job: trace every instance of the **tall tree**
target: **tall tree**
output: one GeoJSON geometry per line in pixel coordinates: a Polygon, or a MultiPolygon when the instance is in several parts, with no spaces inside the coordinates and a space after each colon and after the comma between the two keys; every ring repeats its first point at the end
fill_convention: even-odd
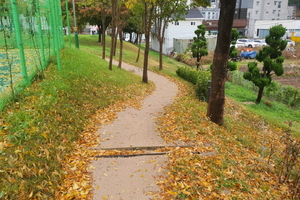
{"type": "Polygon", "coordinates": [[[202,57],[208,55],[207,46],[207,44],[205,36],[205,25],[200,25],[196,27],[199,28],[195,30],[196,37],[194,37],[194,42],[192,45],[192,53],[193,57],[197,59],[197,65],[196,63],[197,69],[198,71],[200,67],[200,62],[202,57]]]}
{"type": "Polygon", "coordinates": [[[165,31],[169,23],[171,22],[180,20],[186,14],[188,9],[187,2],[186,0],[156,0],[156,3],[154,7],[154,14],[153,18],[154,24],[154,32],[153,32],[159,43],[159,70],[163,70],[163,58],[162,60],[164,38],[165,36],[165,31]]]}
{"type": "Polygon", "coordinates": [[[104,0],[98,1],[92,0],[88,0],[86,1],[77,1],[76,4],[77,21],[79,25],[83,25],[87,24],[92,25],[97,25],[99,29],[99,33],[98,42],[103,42],[102,37],[105,37],[105,32],[107,28],[111,21],[111,12],[110,8],[111,6],[109,0],[104,0]]]}
{"type": "MultiPolygon", "coordinates": [[[[144,7],[141,3],[139,4],[135,3],[133,7],[131,1],[128,1],[126,4],[127,8],[128,8],[131,15],[130,19],[128,20],[129,24],[133,24],[131,25],[131,29],[133,29],[136,34],[135,42],[133,43],[138,44],[138,51],[136,59],[136,63],[137,62],[139,61],[141,46],[142,35],[144,32],[144,7]]],[[[130,32],[129,30],[128,32],[130,32]]]]}
{"type": "Polygon", "coordinates": [[[227,68],[228,58],[231,40],[231,33],[233,21],[234,14],[235,12],[236,0],[220,0],[221,7],[220,8],[220,15],[218,23],[218,32],[216,49],[214,54],[212,70],[211,90],[210,95],[207,112],[207,116],[209,117],[211,121],[221,126],[224,122],[223,115],[224,115],[225,93],[225,85],[227,73],[227,68]]]}
{"type": "Polygon", "coordinates": [[[115,49],[116,45],[115,45],[117,38],[117,32],[116,28],[117,28],[116,24],[117,18],[116,20],[117,4],[117,0],[111,0],[111,6],[112,4],[111,10],[112,10],[111,14],[112,14],[111,30],[111,46],[110,50],[109,65],[109,70],[112,70],[112,67],[113,57],[115,53],[115,49]]]}
{"type": "Polygon", "coordinates": [[[256,61],[263,62],[263,66],[262,70],[258,69],[257,62],[252,62],[248,63],[248,72],[244,72],[244,78],[253,82],[259,89],[257,98],[255,103],[260,103],[263,94],[264,88],[270,84],[272,80],[272,75],[274,74],[280,77],[284,72],[283,64],[284,58],[282,55],[282,51],[287,47],[287,41],[282,39],[286,32],[285,28],[279,25],[271,28],[269,34],[265,39],[268,46],[266,46],[261,49],[256,57],[256,61]]]}
{"type": "Polygon", "coordinates": [[[150,35],[152,24],[153,17],[154,11],[154,2],[150,0],[142,0],[144,5],[144,17],[143,15],[144,23],[145,42],[144,58],[142,82],[147,83],[148,83],[148,59],[150,48],[150,35]]]}
{"type": "Polygon", "coordinates": [[[288,5],[292,6],[296,6],[298,10],[299,8],[300,10],[300,1],[298,0],[289,0],[288,3],[288,5]]]}
{"type": "Polygon", "coordinates": [[[110,7],[110,1],[108,0],[102,0],[100,1],[101,9],[101,27],[99,27],[99,31],[102,33],[100,34],[99,32],[99,42],[101,41],[102,45],[102,59],[105,59],[106,53],[106,35],[105,33],[107,28],[111,21],[112,17],[110,15],[111,12],[110,7]],[[101,36],[102,34],[102,40],[101,40],[101,36]]]}
{"type": "Polygon", "coordinates": [[[141,15],[142,13],[141,17],[143,20],[143,27],[145,38],[145,43],[144,58],[143,71],[142,82],[147,83],[148,83],[148,59],[150,48],[150,38],[151,28],[153,24],[154,8],[156,1],[152,0],[131,0],[126,3],[127,7],[131,10],[138,10],[135,8],[142,10],[141,15]]]}
{"type": "Polygon", "coordinates": [[[116,21],[117,33],[119,36],[120,43],[119,54],[119,61],[118,68],[121,68],[122,63],[123,47],[123,30],[124,28],[127,24],[128,20],[130,16],[128,10],[125,5],[125,2],[123,1],[118,1],[117,4],[117,10],[116,17],[117,17],[116,21]]]}

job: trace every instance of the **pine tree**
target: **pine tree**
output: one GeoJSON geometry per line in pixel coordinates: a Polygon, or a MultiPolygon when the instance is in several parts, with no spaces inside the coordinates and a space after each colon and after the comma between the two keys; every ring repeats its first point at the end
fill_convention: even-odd
{"type": "Polygon", "coordinates": [[[259,89],[257,98],[255,102],[260,104],[263,93],[264,88],[270,84],[272,80],[272,75],[281,76],[284,72],[283,64],[284,58],[282,55],[282,51],[287,47],[287,41],[282,38],[286,32],[285,28],[279,25],[271,28],[269,34],[265,39],[268,46],[266,46],[261,49],[256,57],[256,60],[263,63],[263,67],[261,71],[258,67],[258,62],[252,62],[248,63],[248,72],[245,72],[243,76],[246,80],[252,81],[259,89]]]}
{"type": "Polygon", "coordinates": [[[208,55],[207,46],[207,44],[205,36],[205,29],[206,29],[205,25],[200,25],[196,27],[199,28],[195,30],[196,37],[194,37],[194,42],[192,45],[192,54],[194,58],[197,58],[197,70],[199,70],[200,66],[200,62],[202,57],[208,55]]]}

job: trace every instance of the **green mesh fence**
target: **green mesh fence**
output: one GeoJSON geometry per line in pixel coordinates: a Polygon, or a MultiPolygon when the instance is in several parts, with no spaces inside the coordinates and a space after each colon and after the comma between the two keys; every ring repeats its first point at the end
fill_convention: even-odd
{"type": "Polygon", "coordinates": [[[0,111],[4,107],[7,102],[14,98],[17,93],[25,86],[30,84],[35,77],[43,77],[43,71],[51,57],[55,56],[59,69],[60,67],[60,60],[59,51],[63,46],[63,37],[62,14],[60,0],[0,0],[0,111]]]}

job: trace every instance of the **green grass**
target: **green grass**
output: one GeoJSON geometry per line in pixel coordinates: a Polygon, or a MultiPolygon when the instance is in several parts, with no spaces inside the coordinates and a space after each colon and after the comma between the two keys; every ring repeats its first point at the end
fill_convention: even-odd
{"type": "Polygon", "coordinates": [[[282,103],[274,101],[269,101],[263,97],[261,104],[256,104],[254,103],[258,94],[252,91],[240,86],[227,82],[226,85],[226,95],[238,102],[243,103],[246,108],[250,110],[254,113],[257,114],[265,119],[267,123],[273,124],[282,128],[287,129],[285,130],[291,129],[293,135],[299,138],[300,136],[300,113],[298,109],[291,108],[288,106],[282,103]],[[287,121],[292,122],[292,126],[288,127],[287,121]],[[249,105],[248,102],[252,102],[249,105]]]}
{"type": "MultiPolygon", "coordinates": [[[[79,135],[89,122],[89,118],[96,112],[118,101],[125,101],[139,95],[149,89],[150,85],[141,83],[141,78],[114,66],[112,71],[108,70],[108,63],[100,58],[102,54],[102,47],[97,41],[97,36],[79,35],[80,49],[75,49],[73,43],[71,48],[66,48],[61,51],[61,58],[62,68],[59,72],[53,61],[45,72],[45,79],[35,83],[18,96],[18,101],[8,105],[0,115],[0,144],[6,146],[0,148],[0,195],[4,199],[55,199],[55,192],[64,178],[62,170],[61,161],[74,151],[74,141],[78,140],[79,135]]],[[[215,135],[223,136],[225,128],[230,134],[230,128],[234,133],[238,132],[236,144],[241,144],[253,150],[256,141],[246,136],[244,126],[257,122],[250,118],[254,113],[263,117],[267,123],[287,128],[285,121],[296,121],[300,118],[299,111],[291,109],[273,101],[269,107],[263,102],[258,105],[244,105],[250,110],[241,114],[245,118],[239,123],[234,118],[226,117],[226,125],[222,127],[213,126],[205,117],[206,103],[198,101],[191,86],[183,104],[179,104],[173,111],[174,115],[171,119],[184,123],[189,114],[191,118],[188,125],[181,124],[192,139],[200,134],[204,136],[213,131],[215,135]]],[[[255,102],[256,94],[238,86],[228,83],[226,90],[227,95],[239,102],[255,102]]],[[[124,41],[123,61],[142,67],[143,59],[142,54],[137,64],[135,60],[138,47],[124,41]]],[[[178,78],[175,72],[178,66],[183,65],[172,59],[164,56],[164,70],[159,72],[178,78]]],[[[150,52],[149,68],[158,72],[158,52],[150,52]]],[[[295,122],[292,127],[294,134],[299,136],[299,123],[295,122]]],[[[107,42],[107,56],[109,56],[109,36],[107,42]]]]}
{"type": "MultiPolygon", "coordinates": [[[[0,115],[0,142],[1,146],[0,153],[0,195],[4,196],[0,199],[55,199],[55,192],[60,184],[64,177],[61,162],[73,151],[74,145],[74,141],[77,141],[79,135],[87,125],[92,115],[97,111],[105,108],[118,101],[124,101],[140,95],[150,88],[152,85],[143,84],[140,77],[121,69],[114,67],[113,71],[108,70],[108,63],[95,54],[88,52],[82,44],[81,49],[70,48],[66,48],[61,51],[61,70],[57,71],[57,66],[52,62],[45,72],[45,80],[35,82],[32,86],[27,88],[23,93],[19,94],[17,102],[7,105],[0,115]],[[32,193],[32,197],[28,196],[32,193]]],[[[90,51],[96,51],[97,46],[91,46],[90,51]]]]}

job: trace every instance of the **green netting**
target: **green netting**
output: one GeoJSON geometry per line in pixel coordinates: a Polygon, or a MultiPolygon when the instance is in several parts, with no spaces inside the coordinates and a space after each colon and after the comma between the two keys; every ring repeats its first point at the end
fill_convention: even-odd
{"type": "Polygon", "coordinates": [[[31,83],[32,79],[38,74],[41,76],[51,56],[56,56],[58,63],[59,61],[59,51],[63,45],[63,35],[62,18],[60,0],[0,0],[0,110],[22,88],[31,83]]]}

